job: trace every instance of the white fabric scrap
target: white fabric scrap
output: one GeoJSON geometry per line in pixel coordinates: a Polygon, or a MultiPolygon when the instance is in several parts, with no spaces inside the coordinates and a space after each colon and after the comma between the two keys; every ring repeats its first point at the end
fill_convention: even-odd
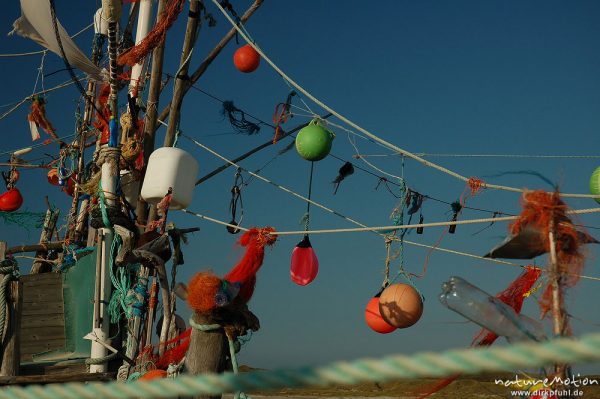
{"type": "MultiPolygon", "coordinates": [[[[32,40],[61,57],[62,55],[55,32],[49,2],[36,0],[20,0],[22,16],[13,23],[13,30],[10,34],[16,33],[18,35],[32,40]]],[[[103,81],[106,73],[93,63],[79,48],[71,38],[58,20],[57,22],[60,38],[67,60],[71,65],[81,70],[87,74],[89,78],[98,81],[103,81]]]]}

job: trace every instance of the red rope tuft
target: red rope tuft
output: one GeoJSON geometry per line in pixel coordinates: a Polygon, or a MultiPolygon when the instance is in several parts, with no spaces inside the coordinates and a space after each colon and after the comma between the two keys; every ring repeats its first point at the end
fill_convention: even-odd
{"type": "Polygon", "coordinates": [[[141,42],[119,55],[117,61],[119,65],[127,65],[132,66],[140,62],[145,57],[155,48],[164,43],[167,31],[173,25],[181,11],[182,11],[185,0],[171,0],[166,7],[162,16],[155,26],[141,42]]]}
{"type": "Polygon", "coordinates": [[[246,252],[243,257],[235,267],[230,272],[225,275],[224,279],[232,283],[240,283],[241,285],[239,296],[246,302],[250,300],[254,291],[256,280],[256,274],[264,261],[264,247],[275,243],[277,236],[273,234],[275,230],[271,227],[267,227],[262,229],[253,228],[242,235],[239,241],[240,245],[246,247],[246,252]]]}

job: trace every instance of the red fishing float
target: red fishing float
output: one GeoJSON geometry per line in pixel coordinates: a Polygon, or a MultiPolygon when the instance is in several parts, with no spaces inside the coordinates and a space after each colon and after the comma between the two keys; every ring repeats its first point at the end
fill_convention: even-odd
{"type": "Polygon", "coordinates": [[[392,332],[396,330],[396,328],[385,321],[380,314],[379,305],[380,298],[376,296],[369,301],[366,307],[365,312],[365,320],[367,324],[372,330],[381,334],[387,334],[392,332]]]}
{"type": "Polygon", "coordinates": [[[13,188],[0,195],[0,211],[11,212],[15,211],[20,208],[23,203],[23,198],[19,190],[15,188],[13,188]]]}
{"type": "Polygon", "coordinates": [[[305,235],[303,239],[294,249],[292,253],[290,273],[292,281],[297,284],[303,286],[307,285],[315,279],[318,273],[319,266],[319,262],[310,242],[308,235],[305,235]]]}
{"type": "Polygon", "coordinates": [[[260,61],[260,56],[258,53],[251,45],[248,44],[235,51],[233,59],[235,67],[240,71],[244,73],[249,73],[255,71],[259,67],[260,61]]]}
{"type": "Polygon", "coordinates": [[[379,302],[379,310],[384,320],[393,326],[400,328],[406,328],[415,324],[421,318],[423,311],[423,307],[422,298],[415,288],[407,284],[393,284],[386,288],[381,294],[379,302]]]}

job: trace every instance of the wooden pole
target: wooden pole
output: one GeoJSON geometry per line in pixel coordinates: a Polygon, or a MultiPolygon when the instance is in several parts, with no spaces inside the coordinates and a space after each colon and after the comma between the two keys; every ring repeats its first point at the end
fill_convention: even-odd
{"type": "MultiPolygon", "coordinates": [[[[47,243],[52,237],[60,212],[58,209],[52,209],[46,196],[46,201],[48,208],[46,213],[42,232],[40,238],[40,244],[47,243]]],[[[51,268],[51,264],[39,260],[33,262],[30,274],[36,274],[44,272],[49,267],[51,268]]],[[[35,253],[35,258],[40,259],[47,257],[47,248],[42,248],[35,253]]]]}
{"type": "Polygon", "coordinates": [[[172,100],[170,105],[169,121],[166,136],[164,142],[165,147],[173,146],[179,125],[181,107],[184,96],[187,76],[191,59],[191,54],[197,38],[198,33],[200,8],[199,0],[190,0],[190,5],[180,65],[177,75],[175,77],[174,90],[172,100]]]}
{"type": "MultiPolygon", "coordinates": [[[[225,357],[228,350],[228,343],[223,329],[208,331],[201,331],[193,327],[192,329],[189,348],[185,360],[185,366],[186,372],[192,375],[219,373],[225,372],[225,357]]],[[[195,313],[191,316],[197,324],[204,325],[211,324],[214,322],[208,316],[195,313]]],[[[205,396],[197,396],[196,399],[220,399],[221,395],[205,396]]]]}
{"type": "MultiPolygon", "coordinates": [[[[247,158],[257,152],[274,144],[272,139],[241,155],[231,162],[236,163],[247,158]]],[[[198,185],[218,174],[233,165],[226,163],[202,177],[194,184],[198,185]]],[[[311,122],[307,122],[296,127],[290,131],[281,136],[279,139],[280,140],[294,133],[307,126],[311,122]]],[[[333,115],[329,113],[322,116],[321,119],[327,119],[333,115]]]]}
{"type": "Polygon", "coordinates": [[[57,250],[62,250],[65,241],[56,241],[54,242],[49,242],[41,244],[27,245],[22,245],[9,248],[6,250],[6,254],[12,254],[19,253],[40,251],[57,250]]]}
{"type": "MultiPolygon", "coordinates": [[[[552,310],[553,330],[555,337],[564,336],[565,332],[565,323],[566,319],[565,310],[563,307],[563,301],[562,274],[560,273],[557,254],[555,236],[555,221],[554,218],[550,221],[549,238],[550,254],[550,272],[552,288],[552,310]]],[[[566,377],[566,372],[569,365],[555,364],[555,371],[556,375],[564,380],[566,377]]]]}
{"type": "MultiPolygon", "coordinates": [[[[143,147],[144,165],[140,178],[142,182],[145,175],[145,170],[149,156],[153,152],[155,144],[155,136],[157,121],[157,109],[161,88],[161,82],[164,52],[164,43],[153,50],[150,82],[144,124],[144,143],[143,147]]],[[[138,195],[138,202],[136,208],[137,221],[140,226],[146,224],[147,214],[146,203],[138,195]]],[[[157,22],[163,18],[163,12],[166,4],[166,0],[159,0],[157,10],[157,22]]]]}
{"type": "MultiPolygon", "coordinates": [[[[220,41],[206,57],[200,65],[190,77],[184,86],[183,91],[183,95],[185,95],[192,85],[201,77],[211,64],[221,52],[223,49],[236,34],[236,31],[233,27],[220,41]]],[[[256,0],[248,9],[240,19],[241,23],[245,23],[263,3],[263,0],[256,0]]],[[[165,121],[169,115],[171,110],[171,101],[161,112],[158,118],[160,120],[165,121]]],[[[158,129],[157,125],[154,129],[158,129]]]]}

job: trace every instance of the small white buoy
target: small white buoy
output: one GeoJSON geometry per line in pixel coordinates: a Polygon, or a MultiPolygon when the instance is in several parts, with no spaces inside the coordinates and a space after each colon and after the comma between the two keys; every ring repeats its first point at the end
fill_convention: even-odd
{"type": "Polygon", "coordinates": [[[195,183],[199,168],[197,161],[191,155],[185,151],[174,147],[163,147],[156,150],[150,155],[144,180],[141,191],[141,195],[144,200],[149,203],[157,203],[163,199],[171,187],[173,191],[169,209],[182,209],[187,207],[192,201],[195,183]]]}

